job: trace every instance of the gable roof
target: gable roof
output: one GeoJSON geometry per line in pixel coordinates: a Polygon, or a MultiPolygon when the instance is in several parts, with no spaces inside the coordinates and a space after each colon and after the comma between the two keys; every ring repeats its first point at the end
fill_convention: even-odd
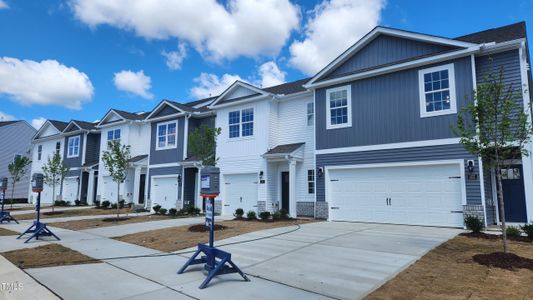
{"type": "Polygon", "coordinates": [[[0,127],[1,127],[13,124],[21,121],[17,120],[13,120],[15,121],[4,121],[0,122],[0,127]]]}
{"type": "Polygon", "coordinates": [[[75,126],[80,130],[88,131],[96,129],[96,127],[97,123],[93,123],[79,120],[71,120],[62,132],[64,133],[72,131],[73,130],[68,130],[71,128],[74,126],[75,126]]]}
{"type": "Polygon", "coordinates": [[[500,27],[493,28],[473,33],[454,38],[457,40],[478,44],[483,43],[495,42],[497,43],[519,39],[526,38],[526,25],[524,21],[500,27]]]}
{"type": "Polygon", "coordinates": [[[220,102],[222,101],[226,103],[231,102],[239,101],[245,99],[270,94],[268,92],[252,85],[252,84],[238,80],[237,80],[232,84],[218,96],[216,98],[210,105],[210,107],[216,106],[220,102]],[[224,101],[224,97],[232,92],[238,88],[242,88],[247,89],[252,93],[247,95],[246,95],[229,99],[224,101]]]}
{"type": "Polygon", "coordinates": [[[46,120],[50,123],[57,129],[61,132],[65,129],[68,124],[69,123],[61,121],[55,120],[46,120]]]}
{"type": "Polygon", "coordinates": [[[104,116],[96,125],[96,127],[99,127],[104,125],[111,124],[118,122],[121,122],[127,120],[132,120],[134,121],[139,120],[143,120],[149,113],[144,112],[140,113],[133,113],[120,110],[116,109],[110,109],[104,116]],[[107,122],[106,119],[111,115],[109,114],[113,114],[119,117],[122,120],[111,121],[107,122]]]}
{"type": "Polygon", "coordinates": [[[289,144],[279,145],[269,150],[265,153],[262,155],[281,155],[290,154],[294,152],[306,143],[302,142],[301,143],[297,143],[289,144]]]}
{"type": "Polygon", "coordinates": [[[273,94],[280,95],[287,95],[306,91],[306,88],[303,87],[304,84],[312,78],[306,78],[298,80],[278,85],[262,89],[265,91],[273,94]]]}

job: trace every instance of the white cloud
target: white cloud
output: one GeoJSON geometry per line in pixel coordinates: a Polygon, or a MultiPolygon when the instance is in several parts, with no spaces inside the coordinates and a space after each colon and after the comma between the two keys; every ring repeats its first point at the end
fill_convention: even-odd
{"type": "Polygon", "coordinates": [[[169,69],[173,70],[177,70],[181,69],[182,64],[187,55],[187,51],[186,46],[184,43],[179,43],[177,49],[178,47],[177,51],[172,51],[168,52],[166,51],[162,51],[161,55],[163,55],[166,59],[166,64],[169,69]]]}
{"type": "Polygon", "coordinates": [[[40,118],[33,119],[31,122],[31,125],[36,129],[40,129],[42,125],[46,122],[46,119],[42,117],[38,117],[40,118]]]}
{"type": "Polygon", "coordinates": [[[240,56],[253,57],[260,55],[276,55],[285,44],[293,30],[299,27],[300,8],[287,0],[230,0],[224,5],[215,0],[171,0],[157,1],[135,0],[71,0],[70,5],[76,18],[91,27],[105,24],[119,28],[132,31],[139,36],[149,39],[160,39],[177,38],[182,41],[189,43],[203,55],[216,61],[223,59],[232,59],[240,56]]]}
{"type": "Polygon", "coordinates": [[[274,61],[270,61],[265,63],[260,66],[258,71],[260,79],[256,83],[259,87],[263,87],[263,88],[277,85],[281,84],[285,82],[285,77],[286,73],[280,70],[276,63],[274,61]]]}
{"type": "Polygon", "coordinates": [[[0,121],[9,121],[17,119],[13,116],[6,113],[0,111],[0,121]]]}
{"type": "Polygon", "coordinates": [[[94,89],[90,80],[86,74],[72,67],[68,67],[55,60],[44,60],[40,62],[29,60],[21,60],[14,58],[4,57],[0,59],[0,94],[5,94],[20,104],[29,106],[34,104],[43,105],[58,105],[77,110],[81,109],[83,103],[90,102],[93,95],[94,89]]]}
{"type": "Polygon", "coordinates": [[[114,81],[115,87],[119,90],[134,94],[147,99],[152,99],[154,96],[150,93],[151,85],[151,78],[145,75],[143,70],[136,72],[129,70],[123,70],[114,74],[114,81]]]}
{"type": "Polygon", "coordinates": [[[199,77],[193,79],[198,85],[191,89],[191,96],[196,99],[200,99],[218,95],[222,93],[226,89],[237,80],[244,81],[239,75],[225,74],[220,77],[214,74],[201,73],[199,77]]]}
{"type": "Polygon", "coordinates": [[[305,27],[305,38],[301,41],[296,41],[292,43],[289,50],[291,55],[290,64],[308,75],[312,75],[319,71],[364,35],[377,25],[380,19],[380,14],[385,5],[385,0],[325,0],[314,8],[310,13],[310,17],[305,27]]]}
{"type": "Polygon", "coordinates": [[[0,9],[5,9],[9,8],[8,4],[4,1],[2,0],[0,0],[0,9]]]}

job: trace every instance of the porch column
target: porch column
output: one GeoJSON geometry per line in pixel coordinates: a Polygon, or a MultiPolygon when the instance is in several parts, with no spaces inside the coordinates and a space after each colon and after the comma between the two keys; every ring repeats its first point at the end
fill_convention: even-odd
{"type": "Polygon", "coordinates": [[[132,202],[135,204],[138,204],[139,196],[140,184],[141,168],[140,166],[136,166],[134,170],[134,175],[133,194],[132,192],[133,196],[132,202]]]}
{"type": "Polygon", "coordinates": [[[290,216],[295,218],[297,214],[296,213],[296,161],[290,161],[289,164],[289,212],[290,216]]]}
{"type": "MultiPolygon", "coordinates": [[[[527,156],[522,156],[523,178],[525,194],[526,210],[527,214],[527,218],[526,222],[533,221],[533,164],[531,155],[527,156]]],[[[531,153],[533,147],[530,144],[528,149],[531,153]]]]}
{"type": "Polygon", "coordinates": [[[87,204],[93,204],[94,194],[94,186],[95,182],[94,177],[94,170],[91,169],[89,172],[88,184],[87,189],[87,204]]]}
{"type": "Polygon", "coordinates": [[[195,197],[196,207],[199,208],[203,211],[203,199],[200,194],[201,194],[201,190],[200,186],[201,180],[201,167],[198,167],[198,170],[197,177],[195,185],[196,185],[196,195],[195,197]]]}

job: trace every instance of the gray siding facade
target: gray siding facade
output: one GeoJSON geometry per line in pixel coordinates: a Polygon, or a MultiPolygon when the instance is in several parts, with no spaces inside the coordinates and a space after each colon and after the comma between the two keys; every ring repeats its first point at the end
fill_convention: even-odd
{"type": "Polygon", "coordinates": [[[99,133],[89,133],[87,136],[87,142],[86,151],[85,162],[89,163],[90,162],[98,162],[99,160],[100,146],[100,142],[101,134],[99,133]]]}
{"type": "Polygon", "coordinates": [[[178,117],[180,118],[166,120],[158,122],[151,122],[151,133],[150,156],[150,165],[158,164],[171,163],[181,162],[183,160],[184,136],[184,131],[185,117],[178,117]],[[157,138],[157,126],[158,124],[172,121],[177,119],[177,147],[175,148],[163,150],[156,150],[157,138]]]}

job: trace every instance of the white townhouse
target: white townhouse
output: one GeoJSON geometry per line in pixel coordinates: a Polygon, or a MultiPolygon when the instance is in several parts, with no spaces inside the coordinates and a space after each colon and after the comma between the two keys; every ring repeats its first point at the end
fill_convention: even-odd
{"type": "Polygon", "coordinates": [[[221,134],[218,139],[216,154],[219,159],[218,165],[221,171],[221,193],[217,200],[222,202],[222,215],[232,215],[238,207],[248,211],[274,211],[285,208],[291,216],[313,216],[315,200],[314,111],[313,94],[302,87],[307,79],[297,81],[267,88],[259,88],[243,82],[237,81],[213,101],[210,108],[216,112],[216,127],[221,128],[221,134]]]}
{"type": "Polygon", "coordinates": [[[100,152],[98,166],[97,194],[96,199],[102,201],[106,200],[116,204],[117,198],[117,185],[109,174],[104,165],[102,160],[103,152],[108,150],[108,141],[117,140],[124,145],[130,145],[131,163],[131,167],[128,171],[127,178],[120,188],[120,199],[124,199],[128,203],[133,203],[136,205],[144,205],[147,197],[146,179],[150,141],[150,124],[143,121],[146,115],[145,113],[131,113],[111,108],[96,126],[101,133],[100,146],[100,152]]]}

